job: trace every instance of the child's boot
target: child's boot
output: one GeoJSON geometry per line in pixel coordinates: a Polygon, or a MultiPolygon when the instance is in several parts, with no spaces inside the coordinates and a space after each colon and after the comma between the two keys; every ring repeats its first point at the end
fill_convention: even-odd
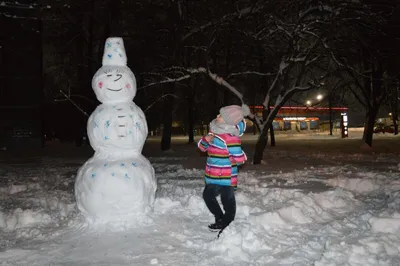
{"type": "Polygon", "coordinates": [[[221,218],[217,219],[217,217],[215,223],[208,225],[208,227],[210,230],[211,231],[219,231],[225,227],[223,224],[223,219],[221,218]]]}

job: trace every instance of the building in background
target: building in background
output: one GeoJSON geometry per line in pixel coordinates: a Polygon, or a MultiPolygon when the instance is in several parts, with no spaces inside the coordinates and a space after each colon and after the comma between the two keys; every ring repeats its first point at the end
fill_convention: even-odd
{"type": "MultiPolygon", "coordinates": [[[[339,130],[341,127],[341,120],[342,114],[348,113],[348,107],[318,107],[296,106],[282,106],[279,111],[273,122],[273,127],[275,131],[290,131],[297,132],[314,130],[315,131],[330,131],[330,120],[332,120],[334,130],[339,130]]],[[[257,115],[262,116],[263,106],[249,106],[253,113],[257,113],[257,115]]],[[[247,120],[247,125],[248,127],[247,132],[256,132],[256,129],[251,121],[247,120]]]]}

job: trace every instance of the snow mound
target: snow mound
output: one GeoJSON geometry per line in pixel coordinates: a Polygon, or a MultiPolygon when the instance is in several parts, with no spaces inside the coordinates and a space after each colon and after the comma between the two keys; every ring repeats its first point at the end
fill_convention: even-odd
{"type": "Polygon", "coordinates": [[[35,182],[27,182],[24,184],[15,176],[9,176],[10,184],[0,188],[1,195],[0,214],[0,231],[15,235],[18,238],[44,238],[46,235],[51,234],[63,226],[73,223],[76,216],[76,206],[72,199],[72,195],[68,192],[55,189],[56,188],[67,188],[70,182],[64,181],[59,175],[54,176],[49,174],[42,177],[42,179],[32,178],[27,180],[35,180],[35,182]],[[49,186],[46,177],[51,177],[54,183],[49,186]]]}
{"type": "MultiPolygon", "coordinates": [[[[5,187],[0,188],[0,192],[5,196],[9,194],[15,194],[26,191],[32,189],[40,189],[40,184],[34,183],[28,183],[30,184],[18,185],[12,184],[12,185],[5,187]]],[[[1,196],[0,198],[2,198],[1,196]]]]}
{"type": "Polygon", "coordinates": [[[3,213],[0,214],[0,226],[7,230],[12,230],[24,227],[34,227],[40,225],[45,225],[50,223],[52,219],[50,215],[42,211],[24,210],[17,208],[11,213],[7,215],[3,213]]]}
{"type": "MultiPolygon", "coordinates": [[[[278,189],[267,189],[266,197],[271,199],[273,198],[282,200],[282,204],[276,204],[276,207],[271,209],[263,209],[262,205],[252,209],[258,212],[252,212],[243,220],[233,222],[230,226],[225,229],[220,238],[209,244],[205,244],[203,248],[222,253],[233,261],[238,260],[250,262],[254,257],[255,251],[259,254],[267,252],[274,253],[285,247],[290,246],[299,241],[298,237],[301,233],[312,231],[321,224],[329,223],[334,220],[344,218],[358,207],[360,203],[356,200],[351,192],[338,189],[315,194],[311,193],[306,194],[298,191],[293,191],[278,189]],[[274,239],[273,243],[270,239],[274,239]]],[[[261,256],[259,262],[274,264],[274,260],[265,256],[261,256]]],[[[243,207],[239,205],[238,210],[243,209],[250,209],[249,205],[243,207]]],[[[319,242],[314,242],[310,248],[315,248],[315,246],[319,246],[319,242]]]]}
{"type": "Polygon", "coordinates": [[[394,180],[379,178],[355,178],[337,177],[339,178],[330,179],[323,181],[329,186],[336,187],[340,187],[346,190],[352,191],[358,193],[364,194],[374,192],[378,192],[383,190],[386,191],[395,191],[400,189],[400,180],[394,180]]]}
{"type": "Polygon", "coordinates": [[[253,214],[250,218],[254,223],[262,226],[267,230],[276,226],[281,227],[292,228],[293,226],[313,223],[316,222],[325,222],[331,220],[334,216],[344,214],[351,211],[357,205],[357,201],[354,198],[352,193],[337,189],[333,191],[328,191],[317,194],[311,193],[307,194],[299,193],[298,196],[289,200],[282,206],[275,209],[253,214]]]}
{"type": "Polygon", "coordinates": [[[17,208],[8,212],[4,211],[0,211],[0,228],[6,231],[11,231],[22,228],[29,227],[40,227],[47,226],[52,223],[55,226],[59,226],[62,221],[67,220],[68,216],[75,212],[75,204],[68,204],[61,202],[56,199],[51,200],[47,199],[43,199],[38,201],[42,203],[43,208],[27,209],[17,208]]]}
{"type": "Polygon", "coordinates": [[[202,198],[196,195],[190,196],[183,196],[178,200],[168,197],[162,197],[156,198],[154,205],[154,211],[161,214],[170,213],[175,213],[184,210],[194,215],[200,215],[206,211],[206,207],[204,203],[202,198]]]}
{"type": "Polygon", "coordinates": [[[373,217],[369,219],[369,222],[371,226],[371,230],[376,233],[387,233],[398,234],[400,237],[400,213],[396,212],[392,216],[386,217],[373,217]]]}

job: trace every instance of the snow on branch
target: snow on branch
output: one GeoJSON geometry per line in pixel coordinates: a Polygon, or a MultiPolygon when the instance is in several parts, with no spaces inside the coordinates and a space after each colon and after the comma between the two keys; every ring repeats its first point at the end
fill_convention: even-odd
{"type": "Polygon", "coordinates": [[[152,86],[167,83],[178,82],[187,79],[191,78],[193,75],[198,74],[205,74],[207,75],[213,80],[219,84],[231,90],[242,102],[243,96],[235,87],[230,84],[223,78],[203,67],[194,68],[172,67],[167,69],[166,70],[166,71],[173,72],[177,72],[177,71],[189,73],[176,78],[167,78],[163,80],[151,83],[148,84],[138,89],[141,89],[152,86]]]}
{"type": "Polygon", "coordinates": [[[313,87],[310,85],[308,86],[297,86],[293,87],[293,90],[296,91],[306,91],[311,89],[313,87]]]}
{"type": "Polygon", "coordinates": [[[288,62],[284,56],[281,60],[279,70],[275,75],[275,77],[272,83],[269,87],[267,91],[267,93],[263,103],[264,108],[268,108],[270,99],[270,96],[275,88],[276,88],[276,86],[285,69],[287,69],[292,63],[293,62],[288,62]]]}
{"type": "MultiPolygon", "coordinates": [[[[168,83],[177,82],[190,78],[194,75],[199,74],[205,74],[217,83],[227,88],[238,97],[243,104],[243,95],[233,86],[222,77],[214,73],[203,67],[194,68],[172,67],[164,70],[167,72],[184,72],[189,73],[182,76],[175,78],[167,78],[163,80],[156,82],[150,83],[137,89],[141,89],[156,85],[168,83]]],[[[254,120],[259,126],[263,122],[260,120],[262,119],[251,113],[250,113],[248,117],[254,120]]],[[[172,95],[165,95],[161,98],[168,96],[174,96],[172,95]]],[[[152,74],[156,75],[155,73],[151,73],[152,74]]],[[[150,106],[149,108],[153,105],[150,106]]]]}
{"type": "Polygon", "coordinates": [[[359,71],[352,67],[347,64],[341,62],[341,60],[337,58],[332,49],[323,39],[322,42],[325,49],[327,49],[333,60],[339,67],[343,67],[343,68],[353,72],[357,74],[358,76],[362,77],[369,78],[369,76],[359,72],[359,71]]]}
{"type": "Polygon", "coordinates": [[[284,33],[291,39],[293,38],[293,36],[292,32],[290,32],[283,27],[279,25],[276,25],[277,29],[284,33]]]}
{"type": "Polygon", "coordinates": [[[39,18],[35,17],[28,17],[22,16],[12,15],[8,13],[2,12],[0,12],[0,16],[1,15],[7,18],[20,19],[32,20],[36,20],[39,18]]]}
{"type": "Polygon", "coordinates": [[[308,90],[312,88],[312,86],[303,86],[305,87],[297,86],[293,86],[293,87],[287,90],[283,95],[279,94],[276,99],[275,104],[273,108],[265,120],[264,124],[263,124],[259,127],[261,128],[265,127],[266,123],[272,119],[274,117],[275,117],[279,110],[284,104],[295,92],[300,91],[304,91],[308,90]]]}
{"type": "Polygon", "coordinates": [[[27,4],[21,3],[17,1],[12,1],[14,2],[8,1],[1,1],[0,3],[0,7],[2,7],[12,9],[23,9],[38,10],[42,10],[51,9],[56,7],[58,8],[62,7],[65,8],[69,8],[72,7],[68,4],[65,4],[61,3],[54,5],[56,4],[51,5],[47,4],[43,4],[33,3],[27,4]]]}
{"type": "Polygon", "coordinates": [[[180,98],[179,97],[173,94],[166,94],[164,95],[163,95],[156,100],[146,108],[143,112],[145,113],[151,108],[159,101],[164,99],[165,98],[169,96],[176,98],[180,98]]]}
{"type": "Polygon", "coordinates": [[[16,1],[15,2],[3,1],[1,2],[0,3],[0,7],[3,7],[17,9],[31,9],[35,8],[36,4],[35,3],[31,4],[22,4],[16,1]]]}
{"type": "MultiPolygon", "coordinates": [[[[0,7],[3,9],[8,10],[6,11],[0,12],[0,15],[5,17],[8,18],[17,19],[36,20],[41,19],[36,16],[23,16],[12,14],[8,11],[29,10],[31,10],[37,12],[37,11],[41,11],[48,10],[53,8],[55,8],[50,5],[39,5],[36,3],[24,4],[17,1],[12,2],[8,1],[4,1],[0,2],[0,7]]],[[[70,8],[70,6],[66,4],[65,3],[62,7],[70,8]]]]}
{"type": "Polygon", "coordinates": [[[316,6],[312,6],[307,9],[307,10],[300,12],[299,13],[299,17],[302,19],[309,15],[311,13],[323,11],[333,13],[333,8],[331,6],[325,5],[318,5],[316,6]]]}
{"type": "Polygon", "coordinates": [[[137,89],[140,90],[149,87],[157,85],[169,83],[173,83],[177,82],[191,78],[192,75],[190,74],[189,74],[176,78],[169,78],[167,77],[166,79],[159,81],[150,83],[146,85],[139,88],[137,89]]]}
{"type": "Polygon", "coordinates": [[[315,62],[316,61],[321,57],[321,54],[318,55],[311,59],[307,61],[306,61],[305,65],[308,66],[315,62]]]}
{"type": "Polygon", "coordinates": [[[224,79],[216,74],[209,71],[207,71],[209,77],[219,84],[227,88],[231,91],[243,102],[243,95],[234,87],[230,84],[224,79]]]}
{"type": "Polygon", "coordinates": [[[272,76],[276,74],[277,73],[266,73],[254,71],[243,71],[245,72],[241,72],[233,73],[229,74],[227,78],[228,79],[234,76],[249,75],[266,76],[272,76]]]}
{"type": "Polygon", "coordinates": [[[226,21],[232,20],[236,18],[240,18],[247,15],[255,13],[262,9],[262,5],[258,6],[254,5],[253,6],[244,8],[234,13],[228,14],[217,20],[214,20],[195,28],[190,31],[185,35],[182,37],[181,41],[183,42],[192,35],[202,31],[208,28],[218,24],[223,23],[226,21]]]}
{"type": "Polygon", "coordinates": [[[270,99],[270,96],[278,81],[282,73],[282,69],[283,71],[282,67],[279,72],[276,74],[274,79],[268,90],[265,98],[263,104],[264,108],[268,108],[270,99]]]}
{"type": "Polygon", "coordinates": [[[305,62],[306,60],[306,56],[301,56],[303,57],[293,57],[289,58],[289,61],[294,62],[305,62]]]}
{"type": "Polygon", "coordinates": [[[60,89],[60,93],[69,101],[81,112],[87,117],[89,117],[89,114],[82,109],[77,103],[72,100],[70,96],[66,94],[63,90],[60,89]]]}
{"type": "Polygon", "coordinates": [[[317,36],[319,35],[311,31],[307,30],[303,31],[303,32],[313,36],[317,38],[320,38],[320,36],[317,36]]]}

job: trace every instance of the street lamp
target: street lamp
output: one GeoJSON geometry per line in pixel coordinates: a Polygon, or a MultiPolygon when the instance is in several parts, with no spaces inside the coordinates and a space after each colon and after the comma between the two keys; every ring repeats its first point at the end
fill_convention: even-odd
{"type": "Polygon", "coordinates": [[[323,95],[319,94],[319,96],[318,94],[316,98],[318,99],[316,100],[320,100],[319,101],[323,99],[323,95]]]}
{"type": "Polygon", "coordinates": [[[307,102],[306,100],[306,105],[309,106],[311,105],[311,101],[309,99],[307,102]]]}

